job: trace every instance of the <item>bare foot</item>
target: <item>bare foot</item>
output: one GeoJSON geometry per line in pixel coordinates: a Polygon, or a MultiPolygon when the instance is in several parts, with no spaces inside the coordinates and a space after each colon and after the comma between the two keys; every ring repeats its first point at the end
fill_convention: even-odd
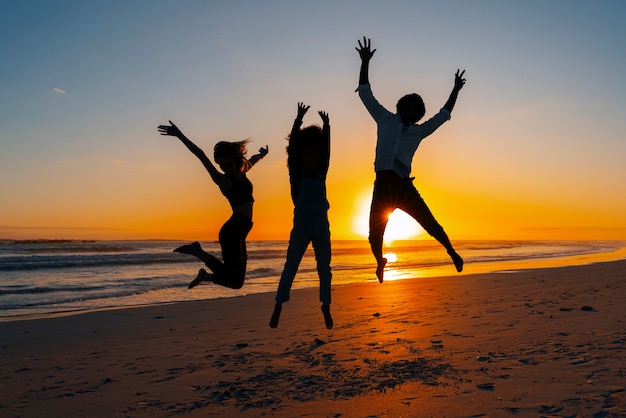
{"type": "Polygon", "coordinates": [[[191,289],[195,287],[204,281],[212,281],[213,275],[208,273],[204,269],[200,269],[197,276],[193,281],[189,283],[188,288],[191,289]]]}
{"type": "Polygon", "coordinates": [[[269,324],[271,328],[277,328],[279,321],[282,308],[282,304],[280,303],[276,303],[274,309],[273,313],[271,317],[270,322],[269,324]]]}
{"type": "Polygon", "coordinates": [[[387,259],[386,258],[382,258],[380,262],[378,264],[376,271],[376,275],[380,283],[384,283],[383,282],[384,269],[387,263],[387,259]]]}
{"type": "Polygon", "coordinates": [[[324,316],[325,324],[327,329],[332,329],[333,325],[334,325],[332,317],[330,311],[330,305],[322,305],[321,308],[322,312],[324,316]]]}
{"type": "Polygon", "coordinates": [[[448,252],[456,268],[457,272],[462,272],[463,268],[464,261],[463,260],[455,251],[450,251],[452,252],[448,252]]]}
{"type": "Polygon", "coordinates": [[[191,244],[184,245],[177,248],[172,251],[174,252],[186,254],[193,255],[199,258],[203,251],[200,244],[196,241],[191,244]]]}

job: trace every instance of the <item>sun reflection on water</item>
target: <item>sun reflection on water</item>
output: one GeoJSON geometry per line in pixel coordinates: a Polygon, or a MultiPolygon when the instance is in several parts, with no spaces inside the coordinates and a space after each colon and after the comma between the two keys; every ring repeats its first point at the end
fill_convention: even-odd
{"type": "Polygon", "coordinates": [[[385,269],[384,276],[384,280],[386,281],[399,280],[397,279],[407,278],[407,274],[403,270],[395,268],[395,263],[398,261],[398,257],[396,253],[391,252],[387,252],[382,255],[387,259],[387,263],[385,269]]]}
{"type": "Polygon", "coordinates": [[[394,253],[386,253],[382,256],[387,259],[388,265],[389,267],[389,264],[394,263],[397,261],[397,255],[394,253]]]}

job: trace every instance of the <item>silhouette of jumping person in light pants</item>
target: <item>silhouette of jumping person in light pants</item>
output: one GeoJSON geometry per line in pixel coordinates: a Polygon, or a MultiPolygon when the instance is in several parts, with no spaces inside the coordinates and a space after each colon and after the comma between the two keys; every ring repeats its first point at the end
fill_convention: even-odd
{"type": "Polygon", "coordinates": [[[320,283],[320,299],[326,327],[331,330],[333,322],[330,312],[331,294],[331,247],[328,214],[329,204],[327,200],[325,182],[329,166],[330,148],[330,128],[328,114],[322,111],[318,112],[323,122],[323,128],[313,125],[301,129],[302,119],[310,107],[298,102],[298,112],[292,128],[287,149],[292,201],[294,205],[294,219],[287,252],[286,260],[275,299],[276,303],[270,322],[271,328],[277,328],[283,303],[290,299],[290,290],[302,258],[309,244],[312,243],[315,255],[320,283]]]}
{"type": "Polygon", "coordinates": [[[439,112],[430,119],[420,124],[416,123],[425,115],[425,108],[422,98],[416,93],[406,95],[398,100],[395,113],[388,111],[374,98],[369,81],[369,63],[376,50],[371,50],[370,40],[364,37],[363,43],[359,40],[357,50],[361,59],[358,93],[361,100],[377,125],[377,138],[375,164],[376,175],[371,206],[369,224],[369,240],[372,252],[377,262],[376,274],[379,282],[383,283],[384,269],[387,261],[382,252],[383,238],[389,215],[398,208],[410,215],[432,236],[445,247],[459,273],[463,269],[463,260],[456,252],[443,228],[437,221],[413,184],[410,176],[412,159],[421,141],[449,119],[459,92],[465,83],[464,72],[457,70],[453,89],[447,101],[439,112]]]}
{"type": "Polygon", "coordinates": [[[248,140],[234,142],[220,141],[214,146],[214,159],[223,172],[218,171],[201,148],[197,146],[182,133],[179,128],[170,121],[170,125],[161,125],[157,128],[161,134],[176,137],[200,160],[210,175],[212,179],[229,202],[232,209],[232,215],[221,228],[218,236],[221,247],[223,261],[203,250],[197,241],[175,249],[174,252],[193,255],[200,259],[211,270],[212,274],[203,269],[199,269],[198,276],[189,285],[189,290],[204,281],[211,282],[229,288],[238,289],[243,286],[246,272],[247,262],[246,238],[252,227],[252,213],[253,205],[252,184],[245,174],[249,170],[268,153],[268,147],[261,148],[258,154],[246,159],[246,144],[248,140]]]}

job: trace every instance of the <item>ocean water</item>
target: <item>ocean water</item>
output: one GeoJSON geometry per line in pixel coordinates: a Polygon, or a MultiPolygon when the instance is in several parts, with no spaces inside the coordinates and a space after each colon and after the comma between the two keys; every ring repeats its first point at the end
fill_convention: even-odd
{"type": "MultiPolygon", "coordinates": [[[[254,293],[275,292],[285,259],[287,241],[253,241],[248,243],[248,267],[246,283],[241,290],[233,290],[210,284],[203,284],[191,290],[186,287],[204,265],[192,256],[173,253],[173,249],[188,242],[163,240],[123,241],[34,240],[25,241],[0,240],[0,320],[15,320],[47,315],[70,314],[93,310],[167,303],[181,301],[245,296],[254,293]]],[[[626,257],[626,241],[463,241],[453,243],[466,262],[463,274],[514,270],[621,259],[626,257]]],[[[384,280],[440,276],[459,276],[444,249],[434,240],[393,242],[384,249],[389,260],[384,280]]],[[[367,241],[333,241],[333,285],[376,280],[374,271],[375,265],[367,241]]],[[[292,289],[318,286],[313,250],[309,248],[302,261],[292,289]]],[[[219,243],[215,242],[200,242],[205,250],[220,257],[219,243]]]]}

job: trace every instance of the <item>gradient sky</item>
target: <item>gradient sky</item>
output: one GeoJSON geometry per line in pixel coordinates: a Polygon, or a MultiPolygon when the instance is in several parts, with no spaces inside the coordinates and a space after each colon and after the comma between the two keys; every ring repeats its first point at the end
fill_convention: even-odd
{"type": "MultiPolygon", "coordinates": [[[[199,162],[177,139],[159,136],[156,126],[171,119],[210,156],[214,142],[252,137],[250,154],[267,143],[271,153],[248,174],[255,187],[255,224],[249,239],[287,239],[292,219],[284,140],[291,127],[300,100],[312,106],[303,124],[319,123],[318,109],[330,113],[333,145],[328,183],[331,229],[335,239],[362,238],[374,174],[375,125],[355,93],[360,61],[354,46],[366,34],[377,51],[371,63],[370,78],[375,96],[392,111],[399,96],[415,91],[423,96],[429,117],[442,106],[450,93],[457,68],[466,69],[467,84],[460,94],[452,119],[422,143],[412,162],[416,185],[452,240],[466,239],[626,239],[626,56],[624,52],[626,3],[621,1],[282,1],[34,1],[4,2],[0,8],[0,197],[0,238],[136,239],[141,238],[213,239],[229,214],[228,205],[199,162]]],[[[414,223],[398,218],[399,229],[419,232],[414,223]]]]}

